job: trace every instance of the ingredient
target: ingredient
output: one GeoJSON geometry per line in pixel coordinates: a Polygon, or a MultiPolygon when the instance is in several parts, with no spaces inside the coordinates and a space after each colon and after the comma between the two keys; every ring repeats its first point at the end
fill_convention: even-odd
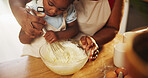
{"type": "Polygon", "coordinates": [[[117,68],[115,71],[118,75],[121,71],[123,74],[123,76],[127,75],[128,73],[126,69],[122,67],[123,68],[117,68]]]}
{"type": "Polygon", "coordinates": [[[69,63],[78,62],[78,61],[86,58],[87,56],[85,53],[85,51],[77,46],[77,45],[69,41],[64,41],[59,43],[64,47],[64,51],[60,51],[60,49],[54,50],[52,50],[52,47],[49,47],[48,50],[49,54],[47,58],[48,60],[49,58],[51,62],[58,63],[69,63]]]}
{"type": "Polygon", "coordinates": [[[106,74],[106,78],[117,78],[117,75],[115,71],[111,71],[106,74]]]}
{"type": "Polygon", "coordinates": [[[133,78],[129,75],[128,74],[128,73],[126,69],[122,67],[123,68],[118,68],[114,71],[107,72],[106,77],[104,78],[118,78],[119,77],[120,78],[121,76],[121,72],[123,74],[122,78],[133,78]],[[119,75],[119,73],[120,73],[120,74],[119,75]]]}

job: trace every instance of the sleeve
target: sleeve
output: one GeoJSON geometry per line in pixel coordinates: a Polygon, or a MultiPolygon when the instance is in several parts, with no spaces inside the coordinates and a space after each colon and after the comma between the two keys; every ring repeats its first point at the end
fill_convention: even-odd
{"type": "Polygon", "coordinates": [[[36,0],[34,0],[30,1],[29,3],[27,3],[25,7],[29,9],[33,9],[37,11],[37,7],[36,0]]]}
{"type": "Polygon", "coordinates": [[[70,7],[68,9],[66,20],[67,23],[70,23],[76,20],[77,19],[77,15],[74,5],[70,5],[70,7]]]}

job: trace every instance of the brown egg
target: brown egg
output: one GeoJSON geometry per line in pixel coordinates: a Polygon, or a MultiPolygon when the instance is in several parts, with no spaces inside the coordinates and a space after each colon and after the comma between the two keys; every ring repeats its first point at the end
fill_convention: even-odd
{"type": "Polygon", "coordinates": [[[124,68],[118,68],[114,71],[118,74],[117,75],[121,72],[122,72],[124,76],[128,74],[127,70],[124,68]]]}
{"type": "Polygon", "coordinates": [[[106,78],[117,78],[117,75],[115,71],[111,71],[106,74],[106,78]]]}
{"type": "Polygon", "coordinates": [[[127,75],[123,78],[133,78],[129,75],[127,75]]]}

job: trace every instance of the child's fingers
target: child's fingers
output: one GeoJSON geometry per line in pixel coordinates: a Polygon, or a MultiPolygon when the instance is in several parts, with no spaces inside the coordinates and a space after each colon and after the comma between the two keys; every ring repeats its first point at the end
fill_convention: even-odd
{"type": "Polygon", "coordinates": [[[48,42],[51,43],[52,43],[56,41],[57,40],[53,38],[48,42]]]}
{"type": "Polygon", "coordinates": [[[50,43],[54,42],[58,40],[54,32],[53,31],[49,31],[45,34],[44,38],[45,36],[46,41],[50,43]]]}

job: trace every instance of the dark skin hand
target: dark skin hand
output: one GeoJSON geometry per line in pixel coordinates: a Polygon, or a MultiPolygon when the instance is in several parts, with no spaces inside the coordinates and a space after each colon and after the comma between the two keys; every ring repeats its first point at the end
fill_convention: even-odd
{"type": "MultiPolygon", "coordinates": [[[[28,9],[30,10],[36,15],[31,15],[33,16],[37,16],[43,20],[46,22],[43,24],[42,24],[38,22],[42,20],[39,19],[37,22],[33,21],[29,23],[31,24],[30,28],[27,28],[23,29],[23,26],[21,29],[19,36],[20,41],[25,44],[31,43],[34,39],[42,35],[43,33],[42,28],[48,23],[43,19],[41,18],[45,17],[45,14],[38,13],[38,12],[32,9],[28,9]],[[24,30],[26,29],[28,29],[30,33],[29,33],[26,31],[24,30]]],[[[25,23],[23,24],[27,25],[29,24],[25,23]]]]}

